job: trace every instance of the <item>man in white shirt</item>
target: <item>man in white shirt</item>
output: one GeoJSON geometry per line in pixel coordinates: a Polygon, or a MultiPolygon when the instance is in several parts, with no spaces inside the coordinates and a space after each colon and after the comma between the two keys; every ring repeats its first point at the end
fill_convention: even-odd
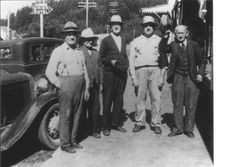
{"type": "Polygon", "coordinates": [[[161,70],[160,71],[158,60],[159,56],[159,52],[158,48],[161,38],[154,34],[154,29],[156,25],[153,16],[144,16],[142,25],[143,29],[143,34],[135,39],[131,42],[130,47],[129,67],[132,80],[132,83],[135,88],[136,96],[136,112],[135,117],[136,123],[134,129],[133,127],[133,132],[138,132],[145,128],[145,106],[147,95],[148,90],[151,101],[151,127],[156,134],[161,134],[162,131],[160,127],[161,123],[160,106],[160,101],[161,91],[158,85],[158,80],[160,76],[161,70]]]}
{"type": "Polygon", "coordinates": [[[82,104],[82,93],[84,88],[84,99],[88,101],[89,95],[88,89],[89,87],[89,80],[84,57],[82,52],[76,46],[76,39],[79,33],[76,24],[72,22],[67,22],[64,27],[63,31],[65,38],[65,42],[61,45],[54,49],[53,51],[46,70],[46,75],[52,84],[54,84],[60,91],[60,96],[59,100],[60,104],[60,111],[59,128],[61,147],[62,150],[69,153],[76,153],[75,148],[84,148],[76,141],[77,133],[80,115],[82,110],[81,106],[82,104]]]}

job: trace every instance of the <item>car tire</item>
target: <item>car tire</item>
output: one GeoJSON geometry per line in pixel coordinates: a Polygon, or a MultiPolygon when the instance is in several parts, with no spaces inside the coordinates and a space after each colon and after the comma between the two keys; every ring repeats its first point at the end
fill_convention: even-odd
{"type": "Polygon", "coordinates": [[[40,142],[50,149],[55,149],[60,145],[59,134],[59,103],[55,103],[49,107],[47,111],[44,115],[40,124],[38,135],[40,142]]]}

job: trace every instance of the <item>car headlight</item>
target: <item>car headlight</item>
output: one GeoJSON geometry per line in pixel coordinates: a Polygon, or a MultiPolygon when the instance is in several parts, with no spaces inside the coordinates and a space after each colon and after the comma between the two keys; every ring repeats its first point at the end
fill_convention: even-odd
{"type": "Polygon", "coordinates": [[[45,78],[40,78],[38,82],[37,87],[38,94],[44,93],[48,91],[49,87],[49,83],[47,79],[45,78]]]}

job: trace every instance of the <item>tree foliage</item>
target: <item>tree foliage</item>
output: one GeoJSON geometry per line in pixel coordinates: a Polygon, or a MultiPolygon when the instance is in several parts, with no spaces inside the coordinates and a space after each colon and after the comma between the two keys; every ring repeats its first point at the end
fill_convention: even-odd
{"type": "MultiPolygon", "coordinates": [[[[85,22],[86,22],[86,8],[78,8],[78,1],[82,0],[50,0],[49,6],[53,7],[53,11],[49,14],[44,16],[44,36],[51,37],[59,37],[64,25],[67,21],[71,21],[75,22],[78,26],[81,31],[86,28],[85,22]]],[[[143,7],[165,4],[166,0],[156,0],[152,1],[148,0],[117,0],[119,4],[119,12],[124,22],[123,31],[130,41],[134,37],[139,36],[141,28],[140,24],[141,20],[140,15],[140,8],[143,7]]],[[[18,34],[23,34],[23,36],[39,36],[40,28],[39,23],[40,25],[39,15],[31,15],[32,7],[24,7],[17,11],[16,15],[12,14],[10,21],[11,22],[10,27],[15,30],[16,30],[18,34]]],[[[89,27],[91,27],[95,33],[105,33],[106,31],[105,26],[108,22],[110,18],[110,14],[108,11],[108,0],[95,0],[97,3],[97,8],[89,8],[89,27]]],[[[1,24],[6,24],[6,21],[2,19],[1,24]]]]}

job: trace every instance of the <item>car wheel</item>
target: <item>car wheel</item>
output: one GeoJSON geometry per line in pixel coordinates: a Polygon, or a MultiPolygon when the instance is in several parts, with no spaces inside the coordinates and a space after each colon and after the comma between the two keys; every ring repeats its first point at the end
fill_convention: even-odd
{"type": "Polygon", "coordinates": [[[59,134],[59,103],[56,103],[49,107],[49,108],[43,118],[40,125],[39,130],[38,136],[40,141],[46,146],[51,149],[55,149],[60,145],[59,134]]]}

